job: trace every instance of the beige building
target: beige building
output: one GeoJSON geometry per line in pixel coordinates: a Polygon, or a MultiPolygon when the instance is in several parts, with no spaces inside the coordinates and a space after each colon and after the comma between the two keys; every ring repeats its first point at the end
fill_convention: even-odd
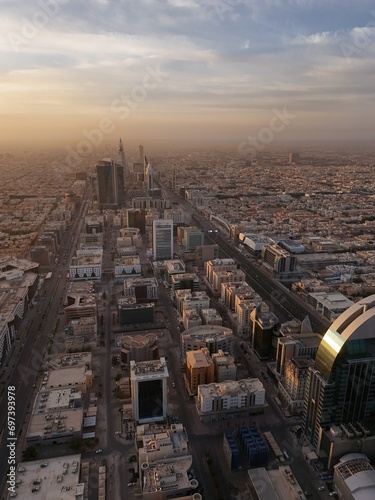
{"type": "Polygon", "coordinates": [[[204,422],[209,422],[241,417],[259,413],[263,413],[265,405],[265,390],[261,382],[256,379],[245,379],[237,381],[228,380],[224,382],[218,383],[203,384],[198,386],[198,394],[196,398],[196,407],[200,420],[204,422]]]}
{"type": "Polygon", "coordinates": [[[227,380],[236,380],[237,376],[237,367],[232,356],[220,350],[218,352],[211,355],[214,365],[215,381],[219,383],[223,382],[227,380]]]}
{"type": "Polygon", "coordinates": [[[207,309],[202,309],[201,314],[203,324],[212,325],[222,325],[222,318],[218,312],[215,308],[209,308],[207,309]]]}
{"type": "Polygon", "coordinates": [[[234,259],[230,258],[225,259],[221,259],[217,258],[218,259],[211,260],[205,263],[205,274],[208,282],[211,284],[213,283],[213,273],[221,271],[235,271],[237,268],[237,264],[234,259]]]}
{"type": "Polygon", "coordinates": [[[245,282],[245,278],[246,276],[244,272],[240,269],[236,269],[231,271],[221,270],[214,270],[212,273],[212,278],[211,282],[213,291],[216,294],[221,294],[221,287],[223,283],[236,282],[245,282]]]}
{"type": "Polygon", "coordinates": [[[280,379],[278,385],[279,396],[284,406],[290,414],[295,415],[301,414],[303,412],[304,398],[309,367],[314,366],[314,361],[308,356],[298,356],[300,357],[295,357],[288,361],[285,366],[285,376],[280,379]]]}
{"type": "Polygon", "coordinates": [[[137,425],[136,434],[136,442],[138,458],[140,464],[147,462],[149,463],[167,458],[169,458],[188,455],[189,451],[188,444],[188,437],[185,429],[182,424],[172,424],[172,426],[151,424],[137,425]]]}
{"type": "Polygon", "coordinates": [[[185,330],[193,327],[197,327],[201,325],[202,325],[202,319],[198,312],[194,309],[184,309],[183,314],[182,320],[185,330]]]}
{"type": "Polygon", "coordinates": [[[130,367],[130,361],[140,362],[156,360],[159,358],[158,345],[158,337],[152,333],[147,333],[149,334],[132,336],[128,335],[121,336],[117,344],[120,347],[121,363],[128,368],[130,367]]]}
{"type": "Polygon", "coordinates": [[[210,356],[209,350],[205,347],[195,351],[188,351],[186,354],[186,366],[187,378],[190,390],[192,394],[196,394],[198,390],[198,386],[202,384],[209,384],[214,381],[214,364],[210,356]]]}
{"type": "Polygon", "coordinates": [[[202,326],[191,328],[181,334],[181,356],[184,363],[186,359],[186,353],[189,351],[198,350],[204,347],[208,348],[211,354],[218,351],[220,349],[224,352],[233,353],[234,338],[233,331],[229,328],[221,326],[211,325],[202,325],[202,326]]]}
{"type": "Polygon", "coordinates": [[[69,442],[74,438],[81,438],[82,434],[83,417],[82,398],[82,393],[74,388],[61,388],[52,390],[43,390],[39,392],[34,402],[34,406],[27,431],[26,436],[27,444],[54,445],[53,444],[69,442]]]}

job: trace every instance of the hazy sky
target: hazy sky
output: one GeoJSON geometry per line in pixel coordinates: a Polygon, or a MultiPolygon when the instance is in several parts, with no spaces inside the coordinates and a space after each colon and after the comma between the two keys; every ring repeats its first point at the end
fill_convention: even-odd
{"type": "Polygon", "coordinates": [[[122,137],[125,143],[131,141],[198,139],[220,140],[231,139],[245,149],[254,138],[261,144],[290,139],[374,139],[375,45],[375,0],[188,0],[0,0],[1,68],[0,146],[22,142],[48,146],[59,139],[59,144],[83,149],[93,143],[105,143],[122,137]]]}

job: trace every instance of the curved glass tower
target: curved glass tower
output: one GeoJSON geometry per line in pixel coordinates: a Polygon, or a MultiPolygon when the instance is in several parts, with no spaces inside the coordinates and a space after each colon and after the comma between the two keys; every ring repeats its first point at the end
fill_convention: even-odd
{"type": "Polygon", "coordinates": [[[375,294],[353,305],[336,319],[323,337],[316,356],[315,365],[309,371],[306,390],[304,408],[304,432],[318,452],[320,445],[321,428],[325,429],[333,425],[338,425],[344,423],[354,423],[370,417],[375,416],[375,294]]]}

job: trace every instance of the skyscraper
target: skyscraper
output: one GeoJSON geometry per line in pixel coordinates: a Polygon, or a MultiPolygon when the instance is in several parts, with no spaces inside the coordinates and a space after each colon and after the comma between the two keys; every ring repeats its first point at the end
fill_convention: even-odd
{"type": "Polygon", "coordinates": [[[97,181],[98,189],[98,203],[100,207],[104,207],[111,206],[115,205],[114,178],[114,174],[113,161],[108,158],[100,161],[96,164],[97,181]]]}
{"type": "Polygon", "coordinates": [[[318,349],[315,361],[315,366],[309,369],[304,406],[304,432],[318,453],[320,449],[322,429],[327,429],[332,425],[355,423],[369,417],[375,417],[375,294],[359,301],[344,312],[333,323],[324,336],[318,349]]]}
{"type": "Polygon", "coordinates": [[[125,182],[124,184],[125,166],[126,163],[122,140],[120,138],[120,142],[118,154],[118,161],[116,162],[108,158],[99,161],[96,166],[98,189],[98,203],[100,208],[122,206],[125,204],[125,182]]]}
{"type": "Polygon", "coordinates": [[[149,190],[149,191],[154,189],[153,172],[152,168],[151,163],[148,163],[146,170],[146,174],[147,190],[149,190]]]}
{"type": "Polygon", "coordinates": [[[117,162],[123,169],[124,174],[125,176],[126,162],[125,151],[124,151],[122,139],[120,137],[118,154],[117,158],[117,162]]]}
{"type": "Polygon", "coordinates": [[[173,258],[173,219],[154,219],[153,222],[153,231],[152,235],[153,247],[153,251],[154,259],[169,259],[173,258]]]}

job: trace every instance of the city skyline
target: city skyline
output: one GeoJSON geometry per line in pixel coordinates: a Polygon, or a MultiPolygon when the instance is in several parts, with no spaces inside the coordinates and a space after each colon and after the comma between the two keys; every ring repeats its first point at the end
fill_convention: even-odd
{"type": "Polygon", "coordinates": [[[251,0],[212,0],[201,5],[198,0],[141,1],[135,6],[126,1],[112,2],[101,0],[76,4],[67,0],[45,0],[32,5],[24,1],[2,4],[2,139],[0,147],[14,147],[22,135],[24,147],[69,147],[76,150],[79,143],[90,138],[93,147],[115,142],[122,136],[126,149],[128,142],[170,141],[176,143],[229,141],[236,147],[239,153],[252,154],[260,149],[253,146],[255,139],[263,146],[279,142],[304,141],[371,140],[374,132],[372,117],[374,58],[375,13],[369,0],[364,1],[354,9],[350,1],[313,2],[300,0],[256,2],[251,0]]]}

